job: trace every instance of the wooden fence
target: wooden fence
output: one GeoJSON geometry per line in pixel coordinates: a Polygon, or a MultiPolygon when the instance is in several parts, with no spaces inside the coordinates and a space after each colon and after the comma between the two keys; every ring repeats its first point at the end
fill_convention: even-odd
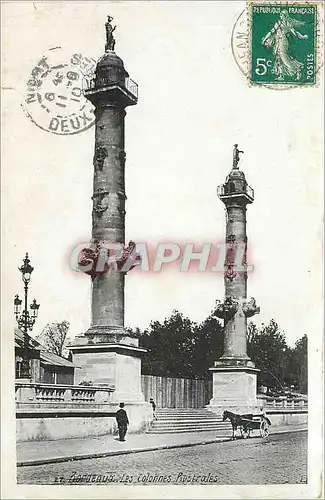
{"type": "Polygon", "coordinates": [[[178,378],[172,378],[147,375],[142,375],[141,377],[142,391],[147,402],[151,396],[153,398],[158,408],[201,408],[208,404],[212,396],[212,380],[197,380],[178,378]]]}

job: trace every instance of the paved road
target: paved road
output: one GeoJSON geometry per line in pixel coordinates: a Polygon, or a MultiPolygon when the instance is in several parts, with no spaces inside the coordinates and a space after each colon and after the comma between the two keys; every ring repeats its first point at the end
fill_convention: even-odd
{"type": "Polygon", "coordinates": [[[307,483],[307,432],[285,434],[273,435],[266,439],[256,438],[242,439],[235,441],[168,450],[153,451],[126,455],[39,466],[30,466],[18,468],[18,484],[65,484],[69,485],[88,484],[127,484],[131,485],[176,484],[194,484],[198,485],[207,484],[260,484],[307,483]]]}

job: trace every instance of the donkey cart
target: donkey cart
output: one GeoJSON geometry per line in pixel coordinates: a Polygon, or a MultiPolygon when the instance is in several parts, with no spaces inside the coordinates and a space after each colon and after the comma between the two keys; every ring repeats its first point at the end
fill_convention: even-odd
{"type": "Polygon", "coordinates": [[[269,428],[271,424],[270,420],[263,414],[255,415],[251,414],[247,414],[241,415],[235,414],[226,410],[223,413],[223,421],[229,419],[232,425],[233,434],[232,438],[235,439],[235,433],[238,427],[243,438],[247,438],[250,437],[252,431],[259,430],[261,438],[266,438],[269,434],[269,428]]]}

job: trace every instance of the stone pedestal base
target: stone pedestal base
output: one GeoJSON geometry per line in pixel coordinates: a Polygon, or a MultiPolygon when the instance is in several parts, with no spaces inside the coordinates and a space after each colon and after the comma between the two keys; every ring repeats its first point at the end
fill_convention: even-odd
{"type": "Polygon", "coordinates": [[[82,346],[87,345],[110,344],[122,344],[127,346],[131,346],[138,347],[139,342],[138,337],[130,335],[123,327],[119,326],[104,326],[96,325],[90,327],[84,334],[78,335],[74,338],[73,345],[75,346],[79,345],[82,346]]]}
{"type": "Polygon", "coordinates": [[[111,342],[103,343],[93,343],[85,336],[78,336],[75,343],[69,346],[69,348],[73,355],[73,361],[76,365],[75,374],[75,385],[91,383],[97,386],[108,386],[114,389],[114,393],[112,395],[111,402],[116,403],[122,402],[129,403],[144,402],[144,397],[141,388],[141,360],[140,356],[146,351],[140,348],[136,345],[130,345],[122,343],[111,342]]]}
{"type": "Polygon", "coordinates": [[[257,374],[259,370],[255,368],[247,366],[217,366],[210,369],[213,373],[213,397],[206,408],[221,415],[225,409],[239,414],[246,413],[255,413],[259,411],[259,407],[256,396],[257,392],[257,374]]]}
{"type": "MultiPolygon", "coordinates": [[[[107,386],[114,389],[109,404],[114,413],[118,410],[120,402],[124,402],[129,421],[128,432],[145,432],[152,421],[152,409],[150,403],[145,401],[141,388],[141,355],[147,351],[138,347],[138,339],[128,337],[126,332],[117,329],[113,334],[111,330],[109,335],[102,331],[91,331],[91,335],[81,335],[76,338],[73,345],[68,346],[73,355],[73,361],[76,365],[75,374],[75,385],[90,383],[96,386],[107,386]]],[[[117,432],[116,419],[111,417],[106,432],[117,432]]]]}

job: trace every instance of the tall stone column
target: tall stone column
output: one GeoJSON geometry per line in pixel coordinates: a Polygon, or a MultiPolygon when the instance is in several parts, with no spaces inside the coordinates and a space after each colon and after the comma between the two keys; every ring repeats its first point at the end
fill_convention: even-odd
{"type": "Polygon", "coordinates": [[[246,206],[254,202],[254,193],[252,188],[248,186],[244,173],[238,167],[240,152],[235,144],[233,156],[233,167],[226,179],[225,183],[218,188],[218,196],[225,205],[226,209],[226,244],[227,248],[224,273],[225,297],[223,302],[218,301],[215,314],[224,320],[224,352],[222,357],[215,362],[214,366],[210,369],[213,373],[213,396],[209,406],[213,411],[220,412],[226,409],[242,412],[249,411],[257,405],[256,396],[257,370],[248,356],[246,343],[247,333],[247,319],[260,311],[253,298],[247,300],[247,267],[246,254],[247,246],[246,223],[246,206]]]}
{"type": "MultiPolygon", "coordinates": [[[[245,260],[246,246],[247,239],[246,234],[246,206],[238,199],[225,199],[227,217],[226,228],[226,243],[227,247],[226,260],[226,268],[224,277],[225,285],[225,297],[234,299],[239,303],[246,299],[247,295],[247,277],[246,268],[244,271],[245,262],[235,262],[242,259],[245,260]],[[240,265],[243,265],[243,269],[239,270],[240,265]]],[[[224,358],[230,358],[247,359],[246,348],[246,339],[247,321],[245,316],[239,308],[233,316],[229,318],[225,325],[224,358]]]]}
{"type": "Polygon", "coordinates": [[[141,388],[141,356],[146,350],[139,348],[139,339],[124,329],[124,290],[126,273],[137,259],[134,241],[125,246],[125,159],[125,107],[137,104],[137,84],[130,79],[122,60],[114,51],[115,43],[113,35],[112,18],[108,17],[106,25],[106,40],[105,53],[99,60],[96,67],[95,76],[85,91],[85,97],[91,101],[95,107],[96,124],[95,131],[92,227],[92,241],[90,246],[81,253],[80,263],[91,277],[92,281],[91,325],[87,332],[77,336],[70,347],[75,364],[79,367],[76,371],[75,383],[90,382],[94,385],[105,385],[115,388],[113,399],[117,402],[124,401],[128,406],[133,405],[132,425],[137,429],[145,418],[141,413],[150,414],[150,406],[145,404],[141,388]]]}
{"type": "MultiPolygon", "coordinates": [[[[124,172],[125,162],[124,139],[124,120],[126,113],[122,104],[115,104],[108,91],[94,91],[87,96],[96,106],[95,114],[96,119],[94,165],[92,232],[93,241],[99,242],[102,246],[119,243],[124,245],[125,235],[125,177],[124,172]]],[[[95,274],[92,279],[92,329],[96,334],[118,332],[124,325],[124,294],[125,274],[111,267],[109,272],[95,274]]],[[[121,68],[112,65],[121,62],[110,54],[110,58],[105,60],[105,64],[109,63],[108,68],[110,72],[116,68],[118,72],[121,68]]]]}

